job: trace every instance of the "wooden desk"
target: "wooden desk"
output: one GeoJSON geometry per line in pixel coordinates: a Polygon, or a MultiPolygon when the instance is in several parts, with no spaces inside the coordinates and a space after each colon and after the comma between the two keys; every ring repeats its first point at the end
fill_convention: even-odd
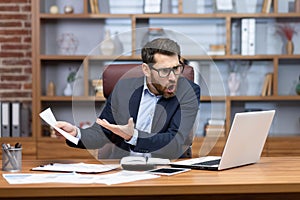
{"type": "MultiPolygon", "coordinates": [[[[289,157],[285,158],[279,157],[264,157],[259,163],[238,168],[218,172],[212,171],[193,170],[189,172],[167,177],[161,177],[157,179],[139,181],[123,184],[109,186],[97,184],[39,184],[11,185],[6,182],[1,175],[0,182],[0,198],[6,199],[11,198],[34,199],[58,199],[62,197],[65,199],[88,199],[86,198],[108,199],[112,200],[124,198],[129,199],[151,199],[155,198],[172,200],[211,199],[243,199],[300,199],[300,157],[289,157]]],[[[23,168],[22,172],[27,173],[30,168],[50,161],[23,161],[23,168]]]]}

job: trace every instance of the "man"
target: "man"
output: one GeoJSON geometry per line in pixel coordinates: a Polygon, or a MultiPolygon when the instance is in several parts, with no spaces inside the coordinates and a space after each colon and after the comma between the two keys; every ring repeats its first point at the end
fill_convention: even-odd
{"type": "Polygon", "coordinates": [[[99,117],[93,125],[86,129],[80,129],[66,122],[58,122],[57,126],[63,129],[70,134],[80,138],[79,144],[75,145],[67,141],[70,146],[91,149],[98,149],[109,143],[113,143],[114,147],[108,158],[119,158],[130,155],[143,155],[155,157],[168,158],[191,157],[190,147],[192,143],[193,135],[192,131],[198,110],[200,101],[200,90],[199,86],[183,77],[182,73],[184,69],[184,65],[181,61],[180,48],[177,43],[169,39],[163,38],[159,38],[147,43],[142,50],[142,69],[144,77],[137,78],[123,79],[118,82],[114,88],[113,92],[107,100],[104,108],[99,117]]]}

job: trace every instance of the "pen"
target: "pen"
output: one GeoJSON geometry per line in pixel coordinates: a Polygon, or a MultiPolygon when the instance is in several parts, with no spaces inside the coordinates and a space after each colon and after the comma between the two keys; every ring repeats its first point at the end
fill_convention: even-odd
{"type": "Polygon", "coordinates": [[[6,154],[10,163],[11,163],[14,169],[18,169],[18,164],[15,158],[11,153],[9,150],[8,146],[4,143],[2,143],[2,147],[6,154]]]}

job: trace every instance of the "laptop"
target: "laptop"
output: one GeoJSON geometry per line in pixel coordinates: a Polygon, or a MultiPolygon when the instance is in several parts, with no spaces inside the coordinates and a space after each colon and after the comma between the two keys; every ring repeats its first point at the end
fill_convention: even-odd
{"type": "Polygon", "coordinates": [[[273,118],[275,114],[275,110],[270,110],[268,111],[258,111],[238,113],[235,114],[229,134],[225,145],[223,151],[222,156],[207,156],[196,158],[189,159],[181,161],[172,162],[171,165],[173,167],[186,168],[196,169],[215,170],[222,170],[241,166],[256,163],[260,159],[266,139],[272,123],[273,118]]]}

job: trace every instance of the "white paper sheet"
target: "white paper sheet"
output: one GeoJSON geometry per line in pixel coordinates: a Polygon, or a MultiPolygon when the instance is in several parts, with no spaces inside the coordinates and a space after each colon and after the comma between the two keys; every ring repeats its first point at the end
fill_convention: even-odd
{"type": "Polygon", "coordinates": [[[84,184],[104,184],[108,185],[117,184],[135,181],[151,179],[161,177],[147,172],[127,171],[122,171],[110,174],[100,175],[86,175],[74,173],[56,173],[34,174],[27,173],[9,174],[3,174],[3,176],[9,184],[30,184],[51,183],[61,183],[84,184]]]}
{"type": "Polygon", "coordinates": [[[32,168],[32,170],[37,171],[47,171],[66,172],[70,172],[89,173],[98,173],[110,171],[116,169],[120,167],[120,165],[118,164],[102,165],[104,164],[96,164],[76,163],[67,164],[61,163],[52,163],[50,164],[44,165],[32,168]]]}
{"type": "Polygon", "coordinates": [[[60,133],[67,139],[73,143],[77,145],[79,140],[79,139],[69,134],[63,130],[57,127],[56,128],[57,121],[50,108],[48,108],[39,114],[42,119],[46,122],[52,127],[60,133]]]}

